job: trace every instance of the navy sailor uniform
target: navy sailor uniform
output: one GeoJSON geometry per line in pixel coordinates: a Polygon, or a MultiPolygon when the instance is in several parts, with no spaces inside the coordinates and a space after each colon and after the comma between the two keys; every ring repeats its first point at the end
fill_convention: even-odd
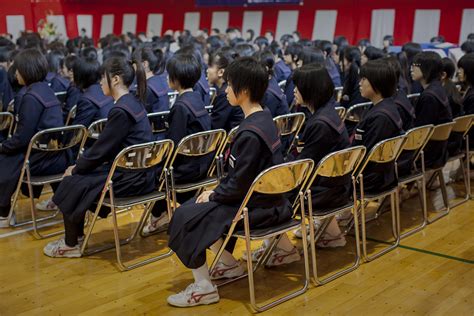
{"type": "Polygon", "coordinates": [[[228,85],[224,83],[222,87],[217,88],[217,93],[211,115],[212,125],[212,129],[223,129],[228,132],[236,126],[238,126],[243,119],[244,115],[240,107],[230,105],[227,99],[227,95],[225,91],[228,85]]]}

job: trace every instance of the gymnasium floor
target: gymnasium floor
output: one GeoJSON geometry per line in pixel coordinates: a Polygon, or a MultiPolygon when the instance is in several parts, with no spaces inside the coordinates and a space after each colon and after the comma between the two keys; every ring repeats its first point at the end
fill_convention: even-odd
{"type": "MultiPolygon", "coordinates": [[[[167,296],[185,288],[192,280],[192,276],[174,256],[128,272],[119,272],[115,264],[115,251],[111,250],[81,259],[52,259],[42,255],[42,248],[50,239],[36,241],[29,232],[3,228],[0,232],[0,315],[83,315],[116,314],[133,315],[138,314],[161,315],[243,315],[251,313],[246,279],[220,288],[221,301],[217,304],[189,309],[179,309],[168,306],[166,302],[167,296]]],[[[285,314],[318,315],[326,314],[377,315],[385,314],[474,315],[474,199],[452,210],[449,215],[428,226],[422,231],[402,240],[400,247],[376,260],[362,265],[357,270],[319,288],[312,285],[306,293],[265,313],[275,315],[285,314]]],[[[261,302],[269,299],[271,295],[289,291],[299,286],[303,272],[303,263],[258,271],[256,275],[257,300],[261,302]]],[[[350,256],[354,251],[348,236],[348,244],[343,249],[319,251],[318,267],[322,272],[349,264],[350,256]]],[[[143,239],[139,237],[130,245],[123,248],[129,252],[125,259],[140,255],[149,255],[163,249],[167,239],[163,234],[143,239]]],[[[414,197],[403,203],[401,212],[402,230],[420,221],[418,198],[414,197]]],[[[389,212],[369,224],[369,235],[375,240],[386,240],[385,232],[390,231],[389,212]]],[[[138,219],[141,210],[134,210],[120,216],[123,227],[120,233],[127,234],[138,219]]],[[[114,240],[110,229],[111,219],[99,221],[98,234],[94,241],[114,240]]],[[[439,192],[430,192],[435,205],[439,201],[439,192]]],[[[236,253],[239,257],[244,245],[239,241],[236,253]]],[[[27,211],[27,205],[24,199],[19,206],[27,211]]],[[[381,247],[383,243],[371,244],[370,249],[381,247]]],[[[302,242],[295,240],[300,248],[302,242]]],[[[50,227],[57,229],[61,226],[50,227]]]]}

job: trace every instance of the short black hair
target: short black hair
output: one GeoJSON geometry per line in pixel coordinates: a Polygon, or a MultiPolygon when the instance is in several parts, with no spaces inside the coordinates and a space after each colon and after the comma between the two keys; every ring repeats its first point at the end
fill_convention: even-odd
{"type": "Polygon", "coordinates": [[[446,57],[444,58],[442,58],[442,72],[445,72],[447,76],[447,78],[452,79],[455,73],[456,69],[456,67],[454,63],[450,58],[446,57]]]}
{"type": "Polygon", "coordinates": [[[250,57],[254,54],[255,50],[253,46],[247,43],[240,43],[236,45],[235,45],[234,49],[240,57],[250,57]]]}
{"type": "Polygon", "coordinates": [[[325,58],[323,53],[322,50],[316,47],[304,47],[298,55],[298,60],[301,60],[303,65],[314,63],[323,63],[325,62],[325,58]]]}
{"type": "Polygon", "coordinates": [[[467,83],[471,86],[474,86],[474,53],[468,53],[470,54],[465,54],[458,62],[458,68],[463,68],[467,83]]]}
{"type": "Polygon", "coordinates": [[[264,66],[256,58],[250,57],[242,57],[237,59],[228,66],[224,74],[225,79],[231,86],[236,96],[237,96],[244,91],[247,91],[251,102],[260,103],[268,87],[268,73],[264,66]]]}
{"type": "Polygon", "coordinates": [[[383,37],[383,41],[389,41],[389,45],[393,45],[394,43],[394,36],[392,35],[386,35],[383,37]]]}
{"type": "Polygon", "coordinates": [[[77,87],[83,90],[86,89],[92,85],[98,83],[100,79],[101,75],[101,67],[98,61],[90,59],[81,58],[75,62],[73,66],[73,70],[74,82],[77,87]]]}
{"type": "Polygon", "coordinates": [[[153,50],[151,46],[141,46],[134,51],[132,55],[132,60],[135,62],[142,62],[146,61],[148,62],[150,71],[155,72],[158,66],[159,61],[157,56],[153,50]]]}
{"type": "Polygon", "coordinates": [[[59,71],[60,67],[61,64],[65,56],[64,56],[63,52],[62,52],[58,50],[53,50],[46,55],[47,63],[48,61],[49,69],[47,69],[51,72],[56,73],[59,71]]]}
{"type": "Polygon", "coordinates": [[[273,76],[273,69],[275,65],[275,59],[273,53],[268,49],[264,49],[266,50],[255,52],[254,56],[261,64],[267,68],[267,71],[270,76],[273,76]]]}
{"type": "Polygon", "coordinates": [[[389,66],[393,68],[395,72],[397,79],[397,84],[399,80],[401,75],[402,75],[402,71],[400,63],[397,57],[395,56],[388,56],[383,58],[383,60],[387,62],[389,66]]]}
{"type": "Polygon", "coordinates": [[[306,64],[294,71],[293,77],[293,81],[298,90],[301,94],[306,105],[313,110],[316,110],[326,104],[333,97],[334,91],[334,84],[326,68],[323,64],[315,63],[306,64]]]}
{"type": "Polygon", "coordinates": [[[48,63],[45,56],[36,48],[30,48],[22,51],[15,56],[14,63],[18,71],[25,82],[27,86],[36,82],[44,81],[48,72],[48,63]]]}
{"type": "Polygon", "coordinates": [[[218,69],[226,69],[229,65],[229,64],[233,62],[238,55],[237,54],[233,49],[229,47],[225,47],[225,48],[218,49],[215,53],[210,55],[209,58],[209,66],[213,66],[213,65],[217,66],[218,69]]]}
{"type": "Polygon", "coordinates": [[[417,64],[420,68],[424,78],[428,84],[435,80],[439,80],[441,75],[442,69],[442,63],[440,55],[434,52],[430,51],[425,51],[416,55],[413,60],[413,64],[417,64]]]}
{"type": "Polygon", "coordinates": [[[62,63],[62,67],[66,67],[69,70],[73,70],[74,65],[79,59],[80,58],[75,55],[69,55],[64,58],[62,63]]]}
{"type": "Polygon", "coordinates": [[[366,38],[362,39],[361,38],[358,42],[358,46],[365,47],[367,47],[371,45],[370,40],[366,38]]]}
{"type": "Polygon", "coordinates": [[[384,54],[383,50],[380,49],[373,46],[368,46],[364,51],[363,55],[365,55],[368,59],[369,60],[374,60],[378,59],[383,58],[385,54],[384,54]]]}
{"type": "Polygon", "coordinates": [[[201,76],[201,65],[197,59],[193,55],[189,54],[175,54],[168,62],[166,67],[170,81],[177,82],[184,89],[193,88],[199,80],[201,76]]]}
{"type": "Polygon", "coordinates": [[[461,50],[467,54],[469,53],[473,53],[474,51],[474,42],[473,40],[469,40],[465,42],[461,45],[461,50]]]}
{"type": "Polygon", "coordinates": [[[332,43],[330,41],[326,40],[321,40],[318,45],[318,46],[324,53],[325,51],[328,57],[331,53],[332,51],[332,43]]]}
{"type": "Polygon", "coordinates": [[[383,98],[387,98],[392,96],[395,94],[397,86],[398,78],[396,77],[396,73],[393,67],[387,61],[382,59],[375,60],[369,61],[361,67],[360,78],[364,78],[368,80],[372,87],[376,92],[381,94],[383,98]]]}

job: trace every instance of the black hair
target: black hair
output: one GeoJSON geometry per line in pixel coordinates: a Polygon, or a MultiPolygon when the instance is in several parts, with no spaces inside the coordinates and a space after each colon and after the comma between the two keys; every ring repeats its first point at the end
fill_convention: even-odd
{"type": "Polygon", "coordinates": [[[0,47],[0,62],[10,62],[11,60],[11,55],[13,51],[14,50],[8,47],[0,47]]]}
{"type": "Polygon", "coordinates": [[[303,66],[304,65],[314,63],[319,63],[323,64],[325,60],[324,54],[323,53],[319,48],[313,47],[304,47],[298,55],[298,60],[302,61],[303,66]]]}
{"type": "Polygon", "coordinates": [[[74,65],[79,59],[80,58],[75,55],[67,55],[62,61],[61,67],[66,67],[68,71],[69,70],[73,70],[74,65]]]}
{"type": "Polygon", "coordinates": [[[445,40],[444,36],[440,35],[438,36],[433,37],[430,39],[430,43],[445,43],[445,40]]]}
{"type": "Polygon", "coordinates": [[[285,34],[281,36],[280,41],[281,44],[283,48],[284,48],[291,44],[295,42],[295,41],[294,37],[290,34],[285,34]]]}
{"type": "Polygon", "coordinates": [[[357,87],[359,80],[359,72],[361,64],[361,53],[358,47],[354,46],[345,47],[341,53],[341,58],[347,59],[351,64],[348,70],[345,67],[343,62],[342,64],[343,68],[343,72],[346,74],[343,89],[343,95],[347,95],[349,96],[353,94],[353,90],[357,87]]]}
{"type": "Polygon", "coordinates": [[[427,52],[422,52],[416,55],[413,60],[413,64],[418,64],[423,75],[423,77],[427,83],[431,83],[434,80],[439,80],[441,75],[442,69],[442,64],[441,57],[437,53],[430,51],[425,51],[427,52]]]}
{"type": "Polygon", "coordinates": [[[143,46],[138,48],[133,52],[132,59],[134,63],[141,63],[145,61],[147,61],[148,62],[150,71],[155,72],[157,68],[158,64],[158,58],[153,50],[150,46],[143,46]]]}
{"type": "Polygon", "coordinates": [[[232,39],[229,44],[232,47],[234,47],[239,44],[244,44],[248,43],[245,39],[237,37],[233,39],[232,39]]]}
{"type": "Polygon", "coordinates": [[[474,40],[474,33],[469,33],[467,37],[467,40],[474,40]]]}
{"type": "Polygon", "coordinates": [[[235,46],[234,49],[239,56],[242,57],[250,57],[254,54],[255,50],[253,46],[247,43],[240,43],[235,46]]]}
{"type": "Polygon", "coordinates": [[[473,53],[474,51],[474,42],[473,40],[469,40],[465,42],[461,45],[461,50],[466,54],[473,53]]]}
{"type": "Polygon", "coordinates": [[[383,37],[383,41],[387,41],[389,42],[389,46],[392,46],[394,43],[394,39],[393,35],[386,35],[383,37]]]}
{"type": "Polygon", "coordinates": [[[237,96],[244,91],[248,92],[250,101],[256,103],[260,103],[268,87],[268,75],[267,71],[263,65],[253,57],[243,57],[237,59],[228,66],[224,74],[225,79],[231,86],[236,96],[237,96]]]}
{"type": "Polygon", "coordinates": [[[383,98],[387,98],[392,96],[395,94],[397,86],[397,81],[396,73],[393,67],[385,60],[381,59],[377,60],[368,61],[361,69],[360,78],[364,78],[368,80],[374,91],[381,94],[383,98]]]}
{"type": "Polygon", "coordinates": [[[98,60],[98,55],[97,50],[93,47],[84,47],[80,52],[80,57],[84,58],[88,60],[98,60]]]}
{"type": "Polygon", "coordinates": [[[303,50],[303,46],[297,43],[293,43],[289,45],[288,46],[284,52],[284,55],[290,55],[292,59],[292,61],[296,63],[298,61],[298,57],[302,50],[303,50]]]}
{"type": "Polygon", "coordinates": [[[420,44],[412,42],[408,43],[407,43],[402,46],[402,51],[398,54],[398,58],[400,63],[402,72],[402,76],[404,77],[407,82],[412,82],[412,79],[410,73],[410,67],[413,62],[413,59],[417,54],[422,52],[422,49],[420,44]]]}
{"type": "Polygon", "coordinates": [[[212,28],[212,31],[218,34],[220,34],[220,29],[216,28],[212,28]]]}
{"type": "Polygon", "coordinates": [[[208,46],[208,53],[211,54],[217,50],[225,45],[224,43],[219,36],[215,36],[209,36],[206,40],[206,42],[208,46]]]}
{"type": "Polygon", "coordinates": [[[27,86],[36,82],[44,81],[48,72],[48,63],[46,57],[37,49],[33,48],[29,48],[22,51],[15,56],[14,63],[16,68],[25,82],[27,86]]]}
{"type": "Polygon", "coordinates": [[[371,45],[370,40],[366,38],[362,39],[358,41],[358,45],[356,46],[363,47],[367,47],[371,45]]]}
{"type": "Polygon", "coordinates": [[[236,52],[231,48],[229,49],[220,49],[213,54],[209,56],[209,66],[215,65],[219,69],[226,69],[235,59],[238,56],[236,52]]]}
{"type": "Polygon", "coordinates": [[[304,47],[313,47],[313,42],[311,40],[307,39],[301,39],[297,42],[304,47]]]}
{"type": "Polygon", "coordinates": [[[474,87],[474,53],[468,53],[470,54],[465,54],[458,62],[458,68],[463,68],[467,83],[472,87],[474,87]]]}
{"type": "Polygon", "coordinates": [[[269,42],[267,38],[263,36],[258,36],[260,37],[255,38],[254,43],[259,49],[260,50],[262,50],[268,47],[269,47],[269,42]]]}
{"type": "Polygon", "coordinates": [[[451,97],[454,102],[458,104],[462,104],[462,99],[461,95],[456,87],[456,86],[452,80],[454,76],[456,71],[456,67],[453,61],[449,58],[445,57],[446,58],[442,58],[442,72],[446,72],[446,77],[443,81],[443,86],[448,96],[451,97]]]}
{"type": "Polygon", "coordinates": [[[268,74],[268,75],[273,76],[273,70],[275,63],[275,61],[274,56],[270,50],[266,49],[267,50],[260,51],[255,53],[254,56],[262,65],[266,67],[268,74]]]}
{"type": "Polygon", "coordinates": [[[63,52],[55,50],[50,52],[46,55],[46,57],[48,64],[48,68],[49,72],[57,73],[59,72],[61,63],[65,56],[64,56],[63,52]]]}
{"type": "Polygon", "coordinates": [[[395,72],[397,79],[397,81],[399,81],[401,74],[402,76],[401,67],[397,57],[395,56],[388,56],[381,59],[387,62],[389,66],[393,68],[395,72]]]}
{"type": "Polygon", "coordinates": [[[314,111],[323,106],[333,97],[334,91],[334,85],[332,80],[329,75],[327,70],[323,64],[313,63],[311,64],[306,64],[294,71],[293,77],[293,81],[298,90],[301,94],[306,105],[314,111]]]}
{"type": "Polygon", "coordinates": [[[368,46],[364,51],[365,52],[362,54],[366,56],[368,60],[374,60],[378,59],[383,58],[385,54],[384,54],[383,50],[380,49],[373,46],[368,46]]]}
{"type": "Polygon", "coordinates": [[[101,67],[99,63],[96,59],[92,59],[80,58],[74,63],[73,70],[74,82],[77,87],[83,90],[87,89],[90,86],[99,82],[101,75],[101,67]]]}
{"type": "Polygon", "coordinates": [[[131,86],[136,76],[137,82],[137,95],[139,100],[143,103],[145,103],[147,87],[146,76],[142,64],[137,62],[136,66],[137,70],[134,70],[133,63],[125,58],[121,57],[109,57],[104,63],[102,68],[105,76],[107,80],[110,90],[112,89],[111,84],[111,79],[113,76],[117,76],[121,77],[124,84],[127,87],[131,86]]]}
{"type": "Polygon", "coordinates": [[[327,56],[331,56],[330,55],[332,51],[332,43],[330,41],[326,40],[321,40],[319,43],[318,47],[324,52],[326,52],[327,56]]]}
{"type": "Polygon", "coordinates": [[[168,62],[166,67],[170,81],[176,82],[184,89],[193,88],[194,86],[199,80],[201,76],[201,65],[197,59],[193,55],[189,54],[184,54],[175,54],[168,62]]]}
{"type": "Polygon", "coordinates": [[[333,44],[337,45],[339,47],[344,47],[349,46],[349,43],[346,37],[344,36],[336,36],[333,41],[333,44]]]}

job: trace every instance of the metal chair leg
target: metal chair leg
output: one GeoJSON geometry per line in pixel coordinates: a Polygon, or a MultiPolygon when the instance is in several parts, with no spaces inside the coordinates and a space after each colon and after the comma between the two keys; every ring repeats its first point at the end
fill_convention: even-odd
{"type": "Polygon", "coordinates": [[[444,178],[442,173],[442,169],[435,171],[435,176],[437,176],[439,180],[443,200],[445,207],[437,212],[438,213],[436,216],[428,217],[427,221],[430,224],[449,214],[449,203],[447,195],[446,182],[445,184],[444,178]]]}

